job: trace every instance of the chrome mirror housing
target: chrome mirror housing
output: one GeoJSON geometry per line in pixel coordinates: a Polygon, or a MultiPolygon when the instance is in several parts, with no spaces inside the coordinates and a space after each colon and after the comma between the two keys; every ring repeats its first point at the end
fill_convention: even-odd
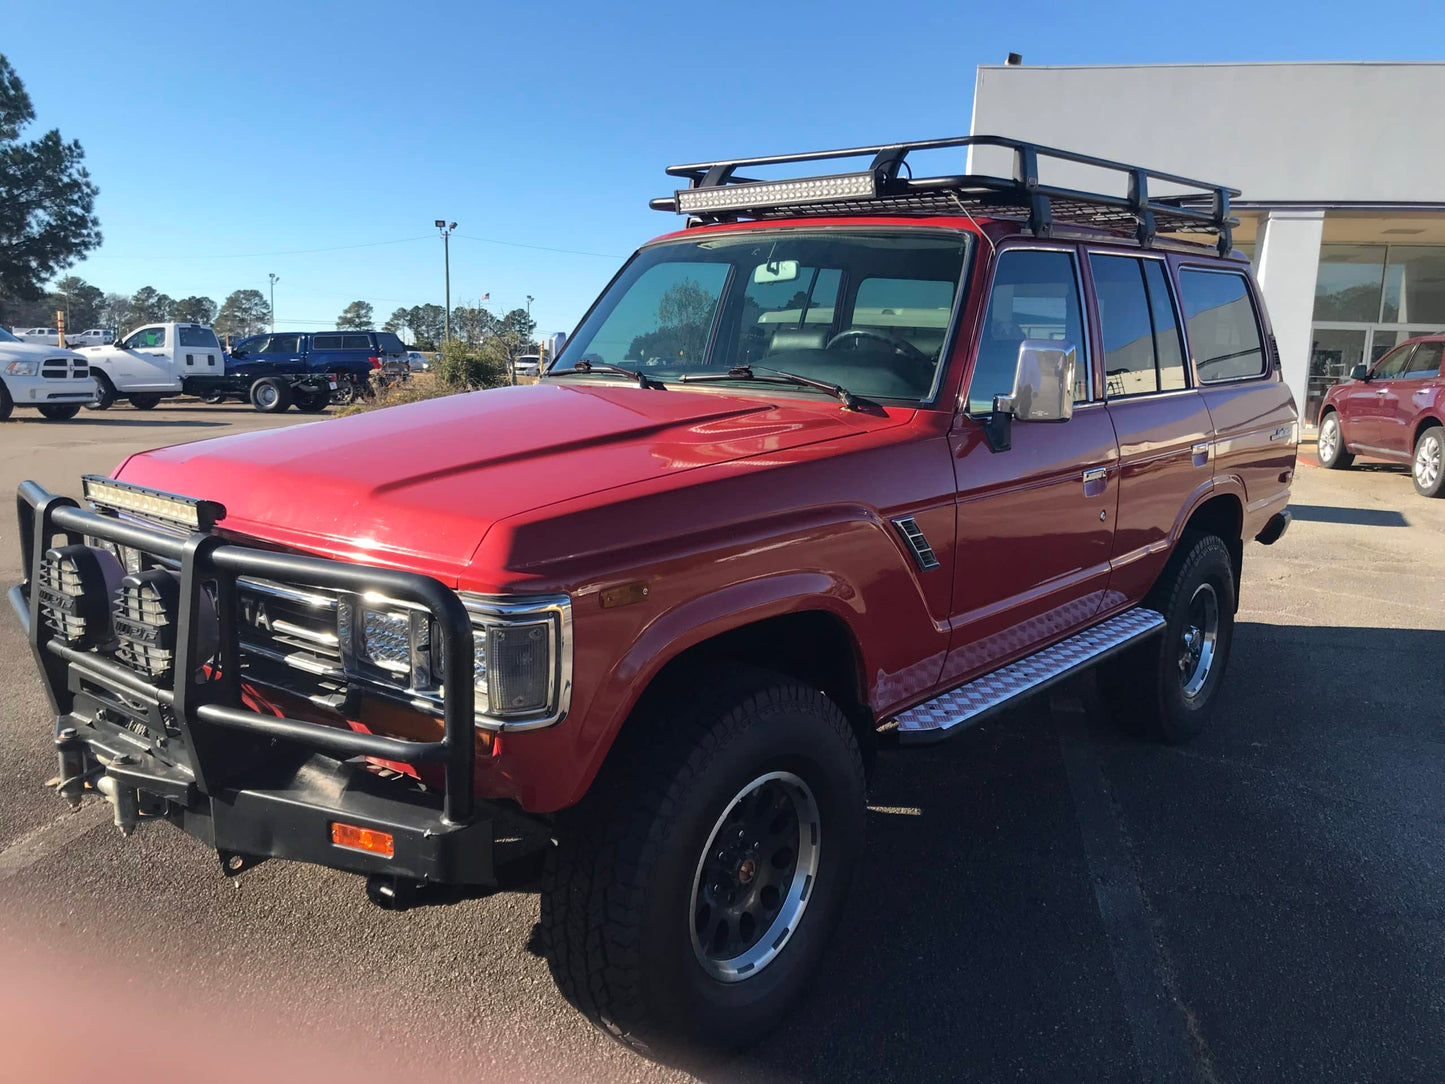
{"type": "Polygon", "coordinates": [[[1028,422],[1065,422],[1072,416],[1077,353],[1072,343],[1054,340],[1027,339],[1020,342],[1011,394],[995,396],[992,413],[985,423],[984,432],[991,449],[996,452],[1011,448],[1011,424],[1013,420],[1028,422]]]}

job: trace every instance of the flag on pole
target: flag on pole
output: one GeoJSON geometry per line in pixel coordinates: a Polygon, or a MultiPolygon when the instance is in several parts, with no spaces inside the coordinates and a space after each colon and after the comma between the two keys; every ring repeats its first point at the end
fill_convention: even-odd
{"type": "Polygon", "coordinates": [[[484,293],[481,297],[481,301],[486,301],[490,299],[490,292],[484,293]]]}

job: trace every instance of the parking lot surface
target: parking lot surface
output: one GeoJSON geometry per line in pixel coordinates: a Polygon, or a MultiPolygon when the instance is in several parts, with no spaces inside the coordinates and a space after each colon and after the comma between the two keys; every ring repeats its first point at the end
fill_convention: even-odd
{"type": "MultiPolygon", "coordinates": [[[[623,1050],[588,1028],[553,988],[536,939],[537,895],[521,890],[389,914],[365,903],[361,880],[323,869],[270,861],[232,883],[201,845],[166,825],[145,825],[123,840],[97,800],[73,814],[40,785],[54,772],[44,700],[28,650],[8,609],[0,621],[0,991],[22,1060],[30,1049],[55,1079],[92,1079],[105,1045],[77,1064],[64,1055],[78,1016],[127,1021],[116,1057],[203,1057],[218,1080],[307,1069],[312,1077],[494,1079],[1329,1081],[1445,1079],[1445,562],[1445,502],[1417,498],[1404,467],[1322,472],[1305,451],[1295,486],[1295,526],[1274,548],[1248,543],[1234,652],[1217,727],[1184,749],[1147,744],[1118,731],[1086,678],[936,747],[884,752],[872,783],[869,839],[846,914],[819,980],[794,1014],[762,1045],[733,1058],[661,1067],[623,1050]]],[[[135,449],[302,420],[192,404],[139,413],[125,406],[60,425],[22,418],[0,426],[0,491],[28,477],[73,493],[83,472],[109,471],[135,449]]],[[[0,574],[7,585],[19,577],[14,523],[0,519],[0,574]]]]}

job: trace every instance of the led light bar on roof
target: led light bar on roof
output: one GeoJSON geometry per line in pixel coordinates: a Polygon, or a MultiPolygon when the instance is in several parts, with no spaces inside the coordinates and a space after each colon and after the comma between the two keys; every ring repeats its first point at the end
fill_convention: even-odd
{"type": "Polygon", "coordinates": [[[216,502],[175,495],[130,484],[95,475],[83,476],[84,499],[93,504],[120,511],[126,511],[167,521],[199,531],[208,529],[225,516],[225,508],[216,502]]]}
{"type": "Polygon", "coordinates": [[[675,204],[679,214],[705,213],[813,203],[835,200],[876,198],[878,181],[872,171],[771,182],[751,182],[677,190],[675,204]]]}

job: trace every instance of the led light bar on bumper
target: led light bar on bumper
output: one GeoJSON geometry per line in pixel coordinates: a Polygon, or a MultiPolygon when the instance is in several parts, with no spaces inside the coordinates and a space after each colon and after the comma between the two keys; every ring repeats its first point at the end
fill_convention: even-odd
{"type": "Polygon", "coordinates": [[[225,508],[220,503],[181,496],[117,481],[99,475],[85,475],[83,479],[84,498],[93,505],[136,514],[183,526],[195,531],[206,531],[226,515],[225,508]]]}
{"type": "MultiPolygon", "coordinates": [[[[563,719],[570,704],[572,657],[570,600],[561,595],[501,599],[462,592],[460,596],[470,615],[474,636],[474,678],[477,726],[487,729],[522,730],[550,726],[563,719]]],[[[439,704],[444,697],[445,645],[426,612],[377,595],[342,598],[337,608],[337,634],[345,667],[374,681],[387,683],[415,698],[439,704]]]]}
{"type": "Polygon", "coordinates": [[[740,210],[783,205],[806,204],[835,200],[876,198],[877,178],[872,171],[771,182],[750,182],[676,190],[676,211],[685,214],[740,210]]]}

